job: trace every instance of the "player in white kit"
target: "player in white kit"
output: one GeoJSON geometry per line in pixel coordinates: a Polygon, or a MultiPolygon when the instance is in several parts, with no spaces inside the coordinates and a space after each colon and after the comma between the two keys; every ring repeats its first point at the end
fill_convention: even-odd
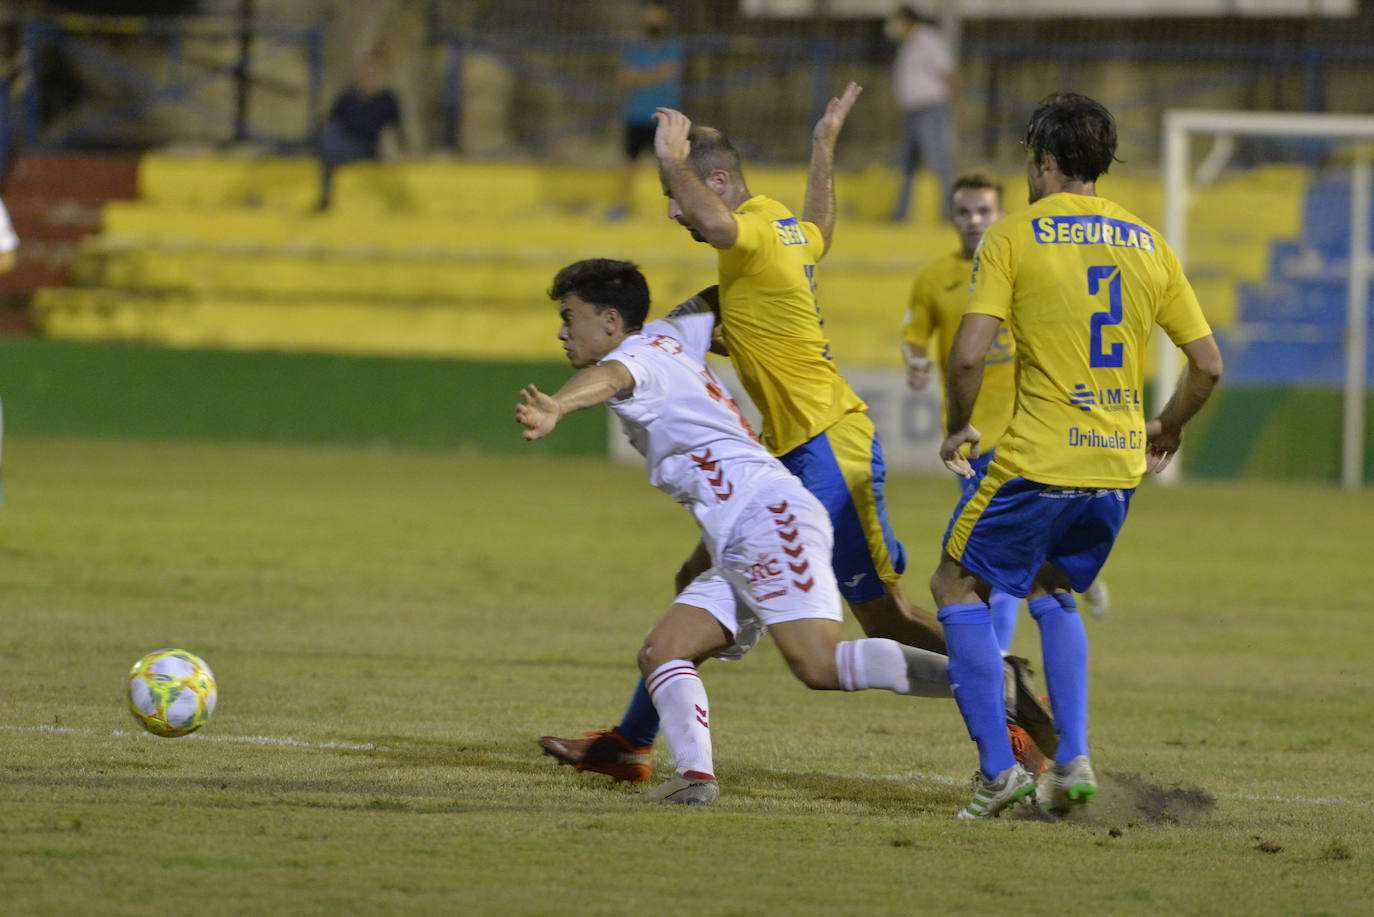
{"type": "Polygon", "coordinates": [[[950,697],[950,689],[932,674],[944,671],[945,657],[882,638],[841,641],[841,605],[831,565],[833,534],[828,515],[818,501],[760,443],[728,393],[704,361],[715,320],[705,300],[695,296],[663,319],[643,324],[650,304],[647,283],[633,263],[594,258],[567,266],[556,277],[548,295],[560,305],[560,338],[571,365],[581,370],[553,396],[529,385],[515,411],[529,441],[547,436],[565,413],[606,402],[645,461],[651,483],[688,509],[699,523],[712,565],[686,587],[644,641],[638,660],[676,766],[676,775],[636,800],[711,805],[720,795],[712,762],[708,699],[695,665],[710,657],[739,658],[768,630],[793,673],[810,688],[825,690],[881,688],[904,694],[950,697]]]}

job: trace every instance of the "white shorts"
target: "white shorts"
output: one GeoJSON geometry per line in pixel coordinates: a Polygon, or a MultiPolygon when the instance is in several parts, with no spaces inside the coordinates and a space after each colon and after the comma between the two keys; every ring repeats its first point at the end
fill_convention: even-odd
{"type": "Polygon", "coordinates": [[[828,515],[816,499],[796,481],[795,486],[769,487],[771,499],[761,499],[739,518],[730,541],[721,547],[714,565],[691,582],[675,601],[705,609],[734,637],[733,645],[713,654],[718,659],[739,659],[759,641],[769,624],[813,618],[842,621],[842,609],[831,563],[833,532],[828,515]]]}

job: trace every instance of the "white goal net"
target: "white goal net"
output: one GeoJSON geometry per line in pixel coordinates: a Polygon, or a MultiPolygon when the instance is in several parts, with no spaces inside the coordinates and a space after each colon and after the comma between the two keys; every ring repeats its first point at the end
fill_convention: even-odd
{"type": "MultiPolygon", "coordinates": [[[[1374,116],[1224,111],[1167,111],[1163,123],[1163,234],[1176,251],[1208,311],[1226,360],[1221,416],[1207,420],[1200,457],[1188,464],[1190,473],[1323,479],[1337,476],[1346,487],[1359,488],[1367,477],[1366,418],[1370,381],[1369,316],[1371,160],[1374,156],[1374,116]]],[[[1177,349],[1161,345],[1157,380],[1161,405],[1171,392],[1179,370],[1177,349]]]]}

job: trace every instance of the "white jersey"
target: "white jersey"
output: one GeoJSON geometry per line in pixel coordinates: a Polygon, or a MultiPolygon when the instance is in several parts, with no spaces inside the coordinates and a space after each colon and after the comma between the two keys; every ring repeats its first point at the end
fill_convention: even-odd
{"type": "Polygon", "coordinates": [[[706,304],[695,298],[674,310],[668,317],[647,323],[640,333],[631,335],[599,362],[615,361],[626,367],[636,383],[631,396],[608,401],[635,449],[645,457],[650,483],[688,508],[701,526],[712,553],[729,539],[741,512],[750,507],[751,494],[766,488],[769,479],[792,482],[792,475],[765,450],[726,389],[704,361],[715,320],[706,304]]]}

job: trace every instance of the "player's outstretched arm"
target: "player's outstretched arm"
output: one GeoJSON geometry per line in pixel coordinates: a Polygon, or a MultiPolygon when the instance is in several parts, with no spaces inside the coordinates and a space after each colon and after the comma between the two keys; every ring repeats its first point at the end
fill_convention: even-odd
{"type": "Polygon", "coordinates": [[[812,151],[806,196],[803,211],[803,220],[814,223],[820,229],[825,251],[830,248],[836,217],[836,208],[834,188],[834,149],[845,120],[862,90],[858,83],[850,82],[841,96],[830,100],[825,112],[814,128],[812,138],[812,151]]]}
{"type": "Polygon", "coordinates": [[[731,210],[722,197],[705,184],[686,161],[691,147],[688,138],[692,123],[683,113],[672,109],[660,108],[655,111],[655,153],[658,159],[661,176],[671,196],[677,203],[686,219],[708,244],[720,250],[727,250],[733,246],[738,237],[738,226],[731,210]]]}
{"type": "Polygon", "coordinates": [[[634,390],[634,379],[624,365],[617,361],[611,361],[604,364],[585,368],[577,373],[554,395],[543,393],[532,384],[521,391],[521,403],[516,406],[516,421],[525,427],[524,438],[528,441],[540,439],[551,433],[563,415],[600,404],[618,395],[624,395],[634,390]]]}
{"type": "Polygon", "coordinates": [[[1181,445],[1184,426],[1207,401],[1220,380],[1223,370],[1222,358],[1213,336],[1208,336],[1181,346],[1188,363],[1173,395],[1158,416],[1146,424],[1147,452],[1147,467],[1154,473],[1162,472],[1169,464],[1181,445]]]}

